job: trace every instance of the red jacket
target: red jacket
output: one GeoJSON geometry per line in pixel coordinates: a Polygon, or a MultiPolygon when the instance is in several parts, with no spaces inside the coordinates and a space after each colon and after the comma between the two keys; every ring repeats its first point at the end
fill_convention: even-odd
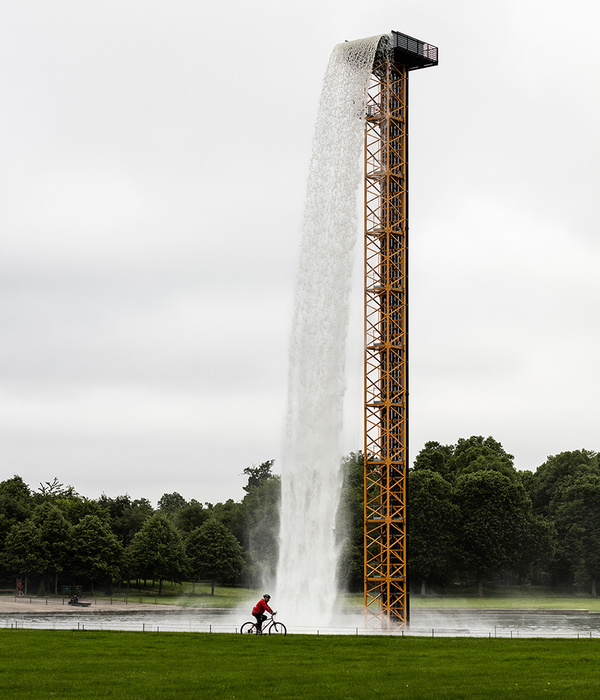
{"type": "Polygon", "coordinates": [[[267,603],[263,597],[258,602],[254,607],[252,611],[252,615],[262,614],[266,611],[272,614],[274,613],[267,603]]]}

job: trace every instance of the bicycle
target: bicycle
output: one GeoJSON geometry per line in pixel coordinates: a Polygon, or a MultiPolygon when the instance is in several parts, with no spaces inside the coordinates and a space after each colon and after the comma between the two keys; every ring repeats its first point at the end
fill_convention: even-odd
{"type": "Polygon", "coordinates": [[[240,629],[241,634],[262,634],[277,635],[281,635],[285,636],[287,633],[287,629],[283,623],[274,620],[275,613],[274,613],[264,621],[262,627],[262,631],[258,633],[257,623],[248,621],[243,624],[240,629]]]}

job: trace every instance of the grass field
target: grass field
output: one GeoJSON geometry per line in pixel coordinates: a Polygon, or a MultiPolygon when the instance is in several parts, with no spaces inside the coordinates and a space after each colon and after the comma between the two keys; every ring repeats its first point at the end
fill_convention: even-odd
{"type": "Polygon", "coordinates": [[[538,596],[516,597],[460,597],[422,598],[415,596],[411,596],[411,609],[430,609],[434,608],[453,609],[557,609],[571,610],[576,609],[581,609],[593,611],[600,611],[600,598],[585,597],[556,597],[538,596]]]}
{"type": "MultiPolygon", "coordinates": [[[[545,592],[526,595],[521,594],[511,595],[487,595],[483,597],[472,595],[423,596],[411,594],[410,599],[411,609],[475,609],[479,610],[492,609],[540,609],[565,610],[582,609],[596,612],[600,612],[600,597],[594,598],[590,596],[575,596],[553,595],[545,592]]],[[[345,606],[359,608],[363,606],[363,594],[349,594],[346,598],[345,606]]]]}
{"type": "MultiPolygon", "coordinates": [[[[558,595],[547,590],[538,591],[534,590],[524,593],[519,589],[513,590],[506,588],[498,595],[495,590],[483,597],[461,594],[438,596],[429,596],[411,595],[411,608],[418,609],[445,608],[444,609],[582,609],[600,612],[600,599],[585,595],[575,596],[558,595]],[[505,591],[512,591],[508,596],[505,591]]],[[[210,583],[196,584],[194,594],[192,594],[192,584],[187,583],[180,585],[164,586],[163,595],[159,596],[152,591],[143,591],[141,596],[132,588],[128,595],[131,602],[138,602],[199,608],[231,608],[242,607],[262,596],[263,590],[223,586],[215,586],[214,595],[210,595],[211,591],[210,583]]],[[[361,609],[364,604],[363,594],[346,594],[340,605],[344,607],[361,609]]],[[[122,591],[116,598],[125,598],[122,591]]]]}
{"type": "Polygon", "coordinates": [[[285,638],[255,637],[227,634],[43,631],[33,630],[0,630],[0,698],[123,698],[127,699],[212,698],[376,698],[486,698],[525,697],[597,698],[600,694],[600,640],[533,639],[527,640],[458,638],[289,636],[285,638]]]}

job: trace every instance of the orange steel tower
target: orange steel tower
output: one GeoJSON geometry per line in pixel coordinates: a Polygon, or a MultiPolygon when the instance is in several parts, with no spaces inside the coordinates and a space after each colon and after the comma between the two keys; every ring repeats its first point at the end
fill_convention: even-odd
{"type": "Polygon", "coordinates": [[[408,393],[408,272],[407,268],[408,208],[408,77],[411,70],[437,65],[439,52],[435,47],[395,31],[379,45],[368,90],[365,136],[365,414],[364,472],[365,520],[365,606],[368,626],[381,628],[409,622],[407,560],[408,393]]]}

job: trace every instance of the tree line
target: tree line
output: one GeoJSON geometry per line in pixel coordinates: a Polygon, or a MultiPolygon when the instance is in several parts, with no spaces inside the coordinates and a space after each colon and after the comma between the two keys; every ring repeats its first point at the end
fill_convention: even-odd
{"type": "Polygon", "coordinates": [[[550,586],[564,589],[576,587],[586,589],[594,596],[600,574],[600,465],[597,453],[583,449],[550,456],[535,472],[515,470],[513,457],[492,437],[474,436],[451,446],[429,441],[417,456],[409,476],[409,571],[413,584],[417,583],[423,592],[429,587],[442,587],[457,583],[476,586],[481,594],[485,582],[550,586]]]}
{"type": "Polygon", "coordinates": [[[57,593],[66,585],[80,585],[93,592],[99,585],[111,590],[114,583],[158,581],[160,595],[163,581],[175,582],[209,580],[213,583],[259,585],[264,576],[273,576],[277,555],[278,506],[280,490],[279,477],[272,473],[273,460],[243,470],[248,477],[244,498],[239,502],[201,503],[194,499],[188,501],[177,492],[163,494],[155,510],[147,499],[131,499],[129,495],[110,497],[104,494],[95,500],[80,496],[71,486],[65,487],[55,479],[32,491],[19,475],[0,483],[0,576],[5,588],[15,589],[15,578],[21,578],[29,592],[51,591],[57,593]]]}
{"type": "MultiPolygon", "coordinates": [[[[582,449],[550,456],[534,471],[519,471],[514,466],[514,458],[492,437],[473,436],[459,439],[453,446],[428,441],[416,457],[408,476],[408,568],[411,590],[422,594],[449,591],[453,586],[470,587],[482,595],[484,584],[546,586],[566,591],[585,590],[595,597],[600,576],[600,458],[596,452],[582,449]]],[[[341,531],[345,532],[339,576],[355,592],[363,589],[363,455],[357,451],[344,460],[344,484],[340,509],[341,531]]]]}
{"type": "MultiPolygon", "coordinates": [[[[449,446],[429,441],[418,454],[409,472],[408,565],[412,591],[442,591],[453,585],[473,586],[482,594],[484,583],[545,585],[560,588],[584,587],[594,595],[600,572],[600,465],[597,453],[586,450],[567,451],[548,458],[535,472],[515,470],[513,457],[493,437],[472,436],[449,446]]],[[[274,579],[278,553],[280,477],[273,473],[273,460],[243,470],[248,479],[243,500],[212,504],[189,500],[177,493],[164,494],[154,509],[147,499],[132,499],[128,495],[87,499],[55,480],[32,491],[19,475],[0,483],[0,578],[13,589],[15,577],[22,577],[33,587],[58,592],[62,585],[80,584],[92,590],[122,582],[141,581],[172,582],[207,580],[224,584],[258,586],[274,579]]],[[[363,586],[363,454],[357,451],[342,459],[343,486],[336,530],[341,555],[338,574],[341,584],[356,592],[363,586]]]]}

